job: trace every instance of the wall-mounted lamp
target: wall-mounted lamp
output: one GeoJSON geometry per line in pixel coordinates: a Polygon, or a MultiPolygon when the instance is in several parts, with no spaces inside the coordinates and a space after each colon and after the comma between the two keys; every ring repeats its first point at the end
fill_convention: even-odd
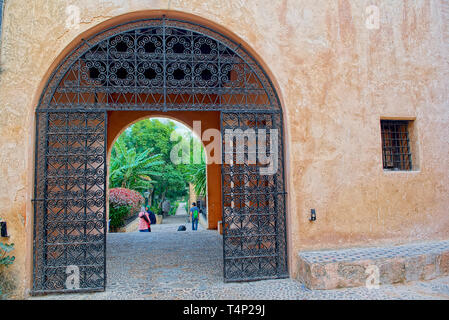
{"type": "Polygon", "coordinates": [[[316,221],[316,213],[315,209],[311,209],[311,215],[309,219],[309,221],[316,221]]]}
{"type": "Polygon", "coordinates": [[[5,221],[0,221],[0,236],[3,237],[9,237],[8,233],[7,232],[7,225],[5,221]]]}

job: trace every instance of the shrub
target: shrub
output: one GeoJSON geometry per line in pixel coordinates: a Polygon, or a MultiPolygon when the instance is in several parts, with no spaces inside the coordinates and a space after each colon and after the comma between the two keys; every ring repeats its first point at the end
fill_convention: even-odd
{"type": "Polygon", "coordinates": [[[179,206],[180,201],[178,200],[176,201],[175,201],[174,205],[171,207],[170,212],[169,214],[171,215],[175,215],[177,210],[179,206]]]}
{"type": "Polygon", "coordinates": [[[151,206],[150,209],[154,214],[158,215],[162,214],[162,209],[157,207],[158,206],[151,206]]]}
{"type": "Polygon", "coordinates": [[[133,215],[140,211],[140,207],[144,204],[144,199],[142,195],[136,191],[124,188],[113,188],[109,190],[109,196],[110,212],[111,208],[118,209],[121,207],[128,207],[129,211],[129,215],[133,215]]]}
{"type": "Polygon", "coordinates": [[[116,229],[122,227],[126,218],[135,214],[139,211],[144,202],[144,199],[142,195],[136,191],[124,188],[113,188],[109,190],[109,211],[110,225],[111,229],[116,229]]]}
{"type": "MultiPolygon", "coordinates": [[[[14,244],[10,244],[2,243],[0,241],[0,284],[8,289],[9,284],[7,280],[5,280],[5,278],[2,272],[1,273],[3,267],[7,267],[13,263],[15,259],[14,255],[13,257],[8,254],[14,249],[14,244]]],[[[2,299],[4,295],[1,285],[0,287],[0,299],[2,299]]]]}
{"type": "Polygon", "coordinates": [[[117,206],[119,207],[110,206],[109,215],[110,220],[110,225],[111,229],[116,229],[122,227],[124,224],[124,219],[128,216],[130,211],[130,207],[128,206],[117,206]]]}
{"type": "Polygon", "coordinates": [[[10,252],[14,249],[14,244],[10,244],[0,243],[0,266],[2,266],[3,265],[7,267],[13,263],[15,259],[15,258],[16,257],[7,255],[10,252]]]}

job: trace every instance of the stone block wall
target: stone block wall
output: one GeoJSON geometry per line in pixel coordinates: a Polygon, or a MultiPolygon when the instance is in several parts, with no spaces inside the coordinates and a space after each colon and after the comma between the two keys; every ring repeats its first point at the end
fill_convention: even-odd
{"type": "Polygon", "coordinates": [[[309,289],[334,289],[350,287],[357,287],[376,284],[382,285],[387,284],[394,284],[434,279],[438,277],[449,275],[449,241],[424,243],[391,247],[369,248],[358,248],[345,250],[304,252],[299,254],[298,275],[298,280],[305,284],[309,289]]]}

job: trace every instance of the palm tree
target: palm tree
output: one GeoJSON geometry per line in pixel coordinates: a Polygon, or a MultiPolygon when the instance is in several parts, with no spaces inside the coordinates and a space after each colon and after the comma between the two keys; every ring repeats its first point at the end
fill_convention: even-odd
{"type": "Polygon", "coordinates": [[[166,163],[161,159],[162,154],[151,155],[153,149],[148,149],[139,154],[136,152],[135,148],[128,149],[125,144],[121,139],[118,139],[112,151],[110,169],[110,188],[121,187],[136,190],[148,190],[153,183],[152,178],[161,174],[154,170],[156,166],[166,163]]]}
{"type": "Polygon", "coordinates": [[[206,176],[206,163],[202,163],[200,164],[191,165],[189,169],[190,182],[194,185],[194,189],[196,194],[201,196],[205,196],[206,194],[207,181],[206,176]]]}

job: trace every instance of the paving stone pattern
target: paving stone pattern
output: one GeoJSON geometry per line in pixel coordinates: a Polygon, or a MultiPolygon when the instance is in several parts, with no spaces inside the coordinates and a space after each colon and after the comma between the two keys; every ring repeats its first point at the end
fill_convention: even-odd
{"type": "Polygon", "coordinates": [[[449,251],[449,240],[447,241],[442,241],[410,244],[397,246],[361,248],[326,251],[317,251],[301,252],[300,256],[305,260],[312,263],[345,262],[364,260],[369,260],[386,259],[396,257],[411,257],[428,254],[437,254],[445,251],[449,251]]]}
{"type": "Polygon", "coordinates": [[[310,290],[294,279],[271,280],[243,283],[223,283],[222,246],[222,238],[215,230],[205,230],[200,224],[197,231],[191,231],[191,225],[185,222],[185,217],[174,217],[165,219],[164,224],[152,226],[152,233],[141,233],[140,232],[107,234],[107,284],[105,292],[40,296],[29,299],[74,299],[78,300],[93,299],[112,299],[116,300],[131,299],[208,299],[212,300],[235,299],[280,299],[284,300],[313,299],[449,299],[449,276],[431,281],[414,283],[406,285],[385,285],[377,289],[357,288],[333,290],[310,290]],[[177,232],[179,224],[184,224],[188,227],[186,232],[177,232]]]}

